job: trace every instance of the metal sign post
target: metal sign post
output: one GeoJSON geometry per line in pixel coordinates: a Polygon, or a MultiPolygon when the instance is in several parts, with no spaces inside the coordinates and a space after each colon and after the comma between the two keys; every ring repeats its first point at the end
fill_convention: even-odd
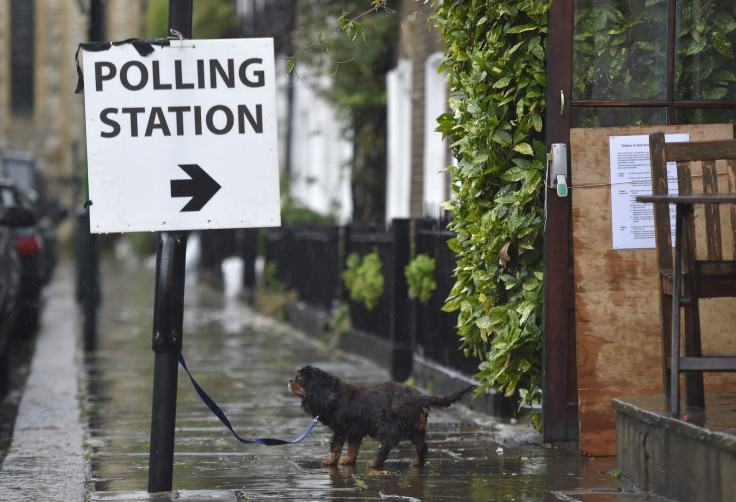
{"type": "MultiPolygon", "coordinates": [[[[183,310],[187,232],[160,232],[157,247],[157,257],[152,347],[155,352],[148,491],[152,493],[171,491],[173,483],[173,469],[178,367],[178,357],[182,347],[183,325],[183,310]]],[[[169,29],[177,31],[187,38],[192,38],[192,18],[193,0],[169,0],[169,29]]]]}
{"type": "Polygon", "coordinates": [[[158,492],[171,491],[172,487],[178,368],[178,357],[182,347],[183,323],[183,308],[187,235],[185,232],[160,232],[157,250],[157,263],[152,345],[155,353],[149,471],[149,480],[148,491],[153,493],[158,492]]]}

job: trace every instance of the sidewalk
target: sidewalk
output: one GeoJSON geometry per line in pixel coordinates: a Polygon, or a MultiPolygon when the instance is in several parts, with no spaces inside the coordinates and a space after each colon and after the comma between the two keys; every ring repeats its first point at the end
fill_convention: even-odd
{"type": "Polygon", "coordinates": [[[77,383],[76,344],[77,328],[71,267],[60,267],[46,293],[47,301],[42,318],[31,368],[18,411],[11,446],[0,471],[0,501],[43,500],[83,501],[85,488],[84,431],[80,420],[77,383]]]}
{"type": "MultiPolygon", "coordinates": [[[[330,431],[320,424],[302,444],[280,447],[240,444],[199,399],[182,369],[179,375],[173,493],[149,495],[147,489],[153,362],[151,339],[154,284],[153,271],[108,261],[102,265],[103,301],[100,316],[98,351],[86,356],[78,352],[71,266],[61,266],[48,292],[49,298],[27,387],[20,408],[11,449],[0,473],[0,500],[120,501],[125,500],[251,501],[258,500],[563,500],[588,502],[662,500],[639,492],[615,475],[615,458],[581,458],[574,452],[546,447],[528,424],[503,424],[459,406],[430,417],[428,428],[429,458],[424,469],[410,468],[414,448],[406,442],[392,452],[381,474],[372,473],[367,465],[378,445],[366,438],[355,467],[326,469],[319,464],[326,455],[330,431]]],[[[240,436],[294,439],[312,422],[285,387],[295,370],[309,363],[357,384],[388,380],[386,372],[365,358],[323,349],[316,341],[202,285],[186,290],[183,351],[192,374],[223,409],[240,436]]]]}

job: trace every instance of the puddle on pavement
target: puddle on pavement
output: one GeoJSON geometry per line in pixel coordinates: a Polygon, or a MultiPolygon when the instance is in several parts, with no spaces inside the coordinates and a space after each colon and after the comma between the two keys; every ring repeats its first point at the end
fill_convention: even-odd
{"type": "MultiPolygon", "coordinates": [[[[382,473],[372,473],[367,465],[378,445],[366,439],[356,467],[328,469],[319,464],[328,454],[329,430],[321,425],[300,445],[273,447],[240,444],[198,398],[183,370],[179,374],[174,477],[174,488],[181,494],[230,492],[240,500],[381,500],[558,500],[552,491],[579,490],[584,477],[585,489],[615,490],[618,482],[610,473],[616,468],[614,459],[581,459],[569,452],[497,439],[497,426],[489,417],[470,425],[463,416],[451,411],[431,418],[428,429],[429,459],[425,468],[412,468],[413,448],[406,442],[391,453],[382,473]]],[[[267,318],[205,286],[189,286],[186,291],[183,353],[194,376],[225,412],[239,434],[247,438],[260,437],[297,438],[312,421],[299,407],[299,400],[287,392],[286,382],[303,364],[314,364],[364,383],[389,379],[387,373],[362,359],[339,353],[328,354],[312,340],[291,332],[290,327],[267,318]]],[[[147,488],[153,364],[151,341],[154,283],[153,272],[106,261],[103,265],[103,303],[100,314],[98,350],[86,357],[87,386],[82,404],[89,427],[87,445],[91,474],[91,500],[112,500],[123,494],[142,494],[147,488]]]]}

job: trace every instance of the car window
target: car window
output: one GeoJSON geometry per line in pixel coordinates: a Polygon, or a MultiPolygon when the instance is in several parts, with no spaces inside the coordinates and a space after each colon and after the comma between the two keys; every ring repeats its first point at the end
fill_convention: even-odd
{"type": "Polygon", "coordinates": [[[6,203],[4,194],[6,190],[4,188],[0,187],[0,218],[4,218],[6,211],[5,209],[7,204],[6,203]]]}
{"type": "Polygon", "coordinates": [[[6,211],[6,207],[11,207],[15,206],[15,198],[13,192],[9,188],[5,187],[0,187],[0,217],[4,216],[6,211]]]}
{"type": "Polygon", "coordinates": [[[13,179],[18,187],[25,192],[33,192],[37,191],[37,187],[35,185],[33,177],[33,172],[30,165],[25,162],[12,159],[5,159],[5,170],[8,176],[13,179]]]}
{"type": "Polygon", "coordinates": [[[11,207],[15,206],[15,198],[13,192],[9,189],[5,187],[0,187],[0,198],[4,207],[11,207]]]}

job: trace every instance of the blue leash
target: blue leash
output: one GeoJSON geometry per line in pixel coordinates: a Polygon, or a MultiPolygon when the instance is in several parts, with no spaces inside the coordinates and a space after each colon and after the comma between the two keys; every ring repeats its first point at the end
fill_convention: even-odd
{"type": "Polygon", "coordinates": [[[250,444],[256,443],[271,446],[293,444],[299,443],[306,438],[319,421],[317,416],[307,430],[300,436],[294,440],[288,441],[270,438],[258,438],[251,440],[244,439],[235,432],[230,422],[224,413],[219,407],[200,386],[196,381],[188,369],[182,354],[180,352],[179,357],[179,362],[188,375],[195,389],[203,401],[209,408],[222,422],[232,433],[237,440],[243,443],[250,444]]]}

